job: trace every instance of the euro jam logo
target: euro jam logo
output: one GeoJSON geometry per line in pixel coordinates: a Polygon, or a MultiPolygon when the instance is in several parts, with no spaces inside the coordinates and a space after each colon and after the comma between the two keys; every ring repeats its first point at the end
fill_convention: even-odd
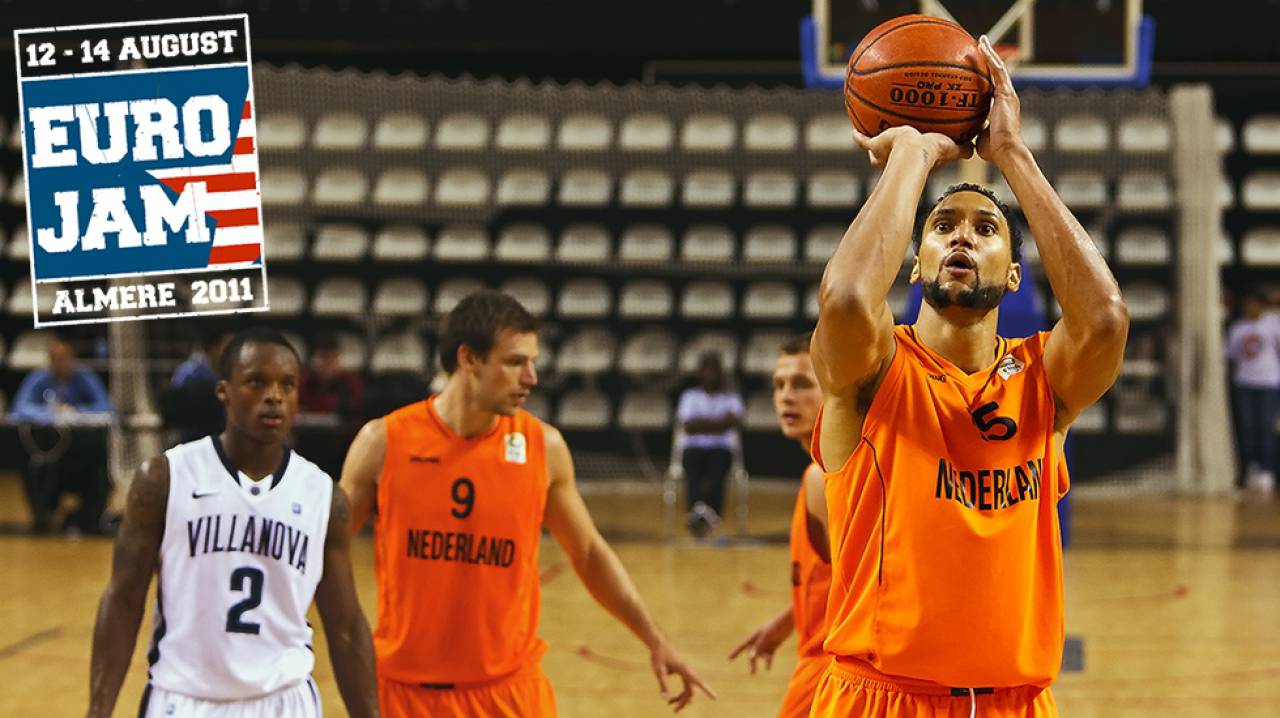
{"type": "Polygon", "coordinates": [[[265,272],[247,16],[236,16],[15,31],[18,64],[36,326],[266,309],[265,272]]]}

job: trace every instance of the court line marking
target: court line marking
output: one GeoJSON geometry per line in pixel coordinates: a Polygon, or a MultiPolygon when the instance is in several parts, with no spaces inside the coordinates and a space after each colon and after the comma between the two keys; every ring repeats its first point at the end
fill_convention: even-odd
{"type": "Polygon", "coordinates": [[[63,630],[63,626],[56,626],[49,629],[35,633],[6,646],[0,648],[0,661],[17,655],[34,646],[51,640],[60,636],[63,630]]]}

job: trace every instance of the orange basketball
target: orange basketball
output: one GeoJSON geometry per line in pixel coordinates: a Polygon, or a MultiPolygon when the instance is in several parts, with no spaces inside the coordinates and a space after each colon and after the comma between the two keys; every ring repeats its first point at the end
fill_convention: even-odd
{"type": "Polygon", "coordinates": [[[958,140],[970,138],[980,129],[990,106],[992,87],[987,63],[975,39],[961,26],[948,20],[916,14],[898,17],[881,24],[869,32],[854,50],[848,62],[845,83],[845,107],[855,127],[865,135],[872,136],[891,126],[910,125],[921,131],[942,133],[958,140]]]}

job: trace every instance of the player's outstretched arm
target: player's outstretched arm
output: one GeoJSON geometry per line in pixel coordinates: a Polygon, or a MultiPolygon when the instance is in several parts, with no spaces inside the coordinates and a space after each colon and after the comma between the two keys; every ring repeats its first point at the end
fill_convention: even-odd
{"type": "Polygon", "coordinates": [[[358,535],[372,514],[376,503],[377,482],[382,470],[387,440],[384,420],[380,418],[367,422],[358,433],[349,448],[342,467],[340,485],[349,500],[351,527],[351,535],[358,535]]]}
{"type": "Polygon", "coordinates": [[[695,686],[712,698],[717,696],[680,657],[649,614],[637,590],[618,557],[599,533],[577,489],[571,455],[563,437],[557,429],[544,422],[549,480],[548,499],[543,523],[564,550],[580,579],[597,602],[632,631],[649,648],[651,665],[657,677],[662,697],[678,711],[692,702],[695,686]],[[669,691],[667,677],[672,674],[680,676],[684,688],[676,695],[669,691]]]}
{"type": "Polygon", "coordinates": [[[1062,310],[1062,318],[1052,330],[1045,349],[1045,369],[1057,400],[1056,430],[1065,430],[1084,408],[1098,399],[1114,383],[1122,364],[1130,317],[1118,284],[1097,247],[1045,177],[1022,138],[1020,130],[1020,104],[1007,69],[985,36],[979,43],[991,69],[994,91],[988,129],[979,136],[978,154],[997,165],[1011,187],[1028,222],[1053,292],[1062,310]]]}
{"type": "Polygon", "coordinates": [[[140,467],[131,485],[123,518],[114,546],[112,573],[99,604],[93,635],[91,662],[89,718],[110,718],[132,656],[144,608],[147,590],[156,567],[166,518],[169,486],[169,470],[166,457],[159,456],[140,467]]]}
{"type": "Polygon", "coordinates": [[[745,651],[749,662],[749,671],[753,676],[756,672],[756,661],[763,660],[766,669],[771,669],[772,659],[777,649],[794,630],[794,616],[792,607],[788,606],[785,610],[774,616],[760,626],[732,651],[727,660],[733,660],[745,651]]]}
{"type": "Polygon", "coordinates": [[[315,599],[324,628],[336,681],[348,714],[354,718],[375,718],[378,714],[374,653],[370,628],[359,604],[350,559],[351,529],[350,507],[344,491],[334,490],[324,552],[323,575],[317,587],[315,599]]]}

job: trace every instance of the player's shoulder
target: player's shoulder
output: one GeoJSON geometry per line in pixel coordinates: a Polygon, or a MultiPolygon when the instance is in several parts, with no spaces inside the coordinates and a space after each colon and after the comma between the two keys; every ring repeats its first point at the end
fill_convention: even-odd
{"type": "Polygon", "coordinates": [[[295,450],[290,450],[286,472],[293,473],[308,482],[314,482],[321,485],[333,485],[333,478],[317,464],[295,450]]]}
{"type": "Polygon", "coordinates": [[[1015,354],[1024,357],[1030,361],[1038,361],[1043,354],[1051,333],[1050,331],[1039,331],[1025,337],[1000,338],[1008,345],[1004,354],[1015,354]]]}
{"type": "Polygon", "coordinates": [[[552,424],[521,409],[519,413],[525,417],[529,426],[535,428],[541,435],[545,446],[550,447],[553,445],[563,445],[567,446],[565,439],[559,429],[552,424]]]}

